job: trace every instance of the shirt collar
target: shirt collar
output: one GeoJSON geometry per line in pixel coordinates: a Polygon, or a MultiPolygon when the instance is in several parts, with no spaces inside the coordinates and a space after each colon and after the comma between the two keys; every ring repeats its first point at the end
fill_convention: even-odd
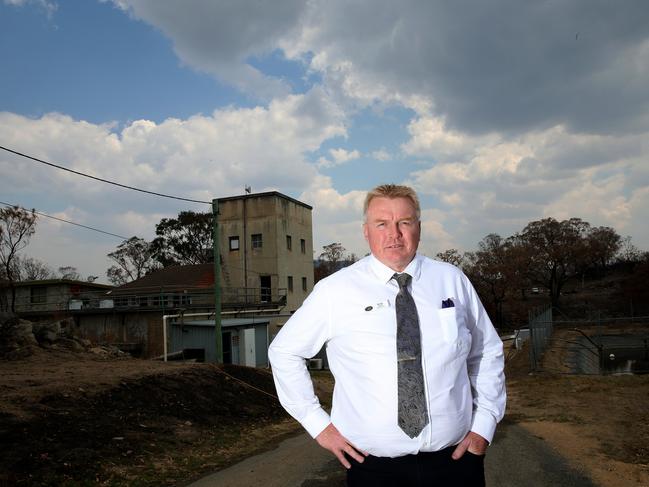
{"type": "MultiPolygon", "coordinates": [[[[392,278],[395,273],[395,271],[378,260],[374,255],[370,254],[369,264],[370,268],[375,275],[381,282],[388,283],[392,278]]],[[[420,278],[421,270],[421,256],[417,253],[413,259],[403,271],[411,275],[414,281],[416,281],[420,278]]]]}

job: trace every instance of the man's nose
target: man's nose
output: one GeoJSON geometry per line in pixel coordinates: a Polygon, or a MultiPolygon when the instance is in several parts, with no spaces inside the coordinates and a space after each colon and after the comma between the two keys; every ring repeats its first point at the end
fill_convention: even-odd
{"type": "Polygon", "coordinates": [[[403,234],[402,233],[397,223],[395,223],[389,225],[389,233],[391,237],[399,237],[403,234]]]}

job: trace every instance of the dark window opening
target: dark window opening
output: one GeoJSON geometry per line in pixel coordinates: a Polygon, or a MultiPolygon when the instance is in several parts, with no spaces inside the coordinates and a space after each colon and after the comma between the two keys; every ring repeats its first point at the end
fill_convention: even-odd
{"type": "Polygon", "coordinates": [[[47,294],[47,288],[43,287],[32,287],[30,290],[30,304],[42,304],[46,302],[47,294]]]}
{"type": "Polygon", "coordinates": [[[271,302],[271,276],[266,276],[260,276],[260,294],[261,302],[271,302]]]}

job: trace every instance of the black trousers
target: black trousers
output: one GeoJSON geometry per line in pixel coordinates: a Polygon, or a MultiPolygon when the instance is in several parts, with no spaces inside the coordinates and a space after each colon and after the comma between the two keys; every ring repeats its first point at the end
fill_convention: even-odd
{"type": "Polygon", "coordinates": [[[436,452],[421,452],[417,454],[394,458],[367,456],[363,463],[359,463],[348,457],[352,466],[347,472],[347,487],[485,487],[484,468],[484,456],[473,455],[467,451],[459,460],[453,460],[451,456],[455,446],[436,452]]]}

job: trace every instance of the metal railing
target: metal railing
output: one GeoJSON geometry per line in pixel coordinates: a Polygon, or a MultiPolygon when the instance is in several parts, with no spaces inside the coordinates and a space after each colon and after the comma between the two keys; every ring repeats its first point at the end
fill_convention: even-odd
{"type": "MultiPolygon", "coordinates": [[[[28,296],[16,297],[15,308],[17,313],[32,314],[59,312],[84,312],[100,310],[144,310],[201,309],[214,307],[214,293],[212,288],[173,290],[166,289],[125,292],[114,290],[107,292],[84,292],[66,295],[62,294],[51,297],[38,297],[38,299],[28,296]]],[[[287,292],[285,288],[274,289],[266,288],[237,288],[230,287],[221,289],[222,309],[232,309],[250,307],[272,307],[283,306],[286,302],[287,292]]]]}

